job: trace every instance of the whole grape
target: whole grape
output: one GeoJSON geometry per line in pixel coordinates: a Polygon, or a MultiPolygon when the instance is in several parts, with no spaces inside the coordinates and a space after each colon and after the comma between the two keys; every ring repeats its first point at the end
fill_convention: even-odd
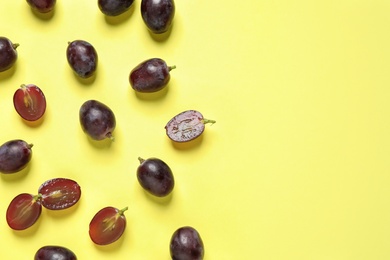
{"type": "Polygon", "coordinates": [[[20,171],[25,168],[30,161],[32,157],[32,151],[31,149],[33,145],[19,139],[15,139],[17,140],[12,140],[5,143],[0,146],[0,172],[6,174],[15,173],[20,171]]]}
{"type": "Polygon", "coordinates": [[[66,52],[67,59],[69,64],[72,69],[79,77],[84,78],[88,78],[92,76],[95,72],[97,68],[98,56],[96,51],[92,44],[86,41],[82,40],[76,40],[69,43],[66,52]]]}
{"type": "Polygon", "coordinates": [[[98,0],[98,6],[101,12],[106,15],[109,16],[117,16],[127,11],[131,6],[133,4],[134,0],[98,0]]]}
{"type": "Polygon", "coordinates": [[[144,22],[151,32],[156,34],[160,34],[168,31],[172,23],[174,17],[175,11],[175,5],[173,0],[142,0],[141,5],[141,14],[144,22]]]}
{"type": "Polygon", "coordinates": [[[102,140],[108,138],[113,139],[112,133],[114,130],[116,125],[116,121],[115,116],[112,110],[106,105],[96,100],[88,100],[82,104],[79,113],[79,120],[82,128],[84,132],[94,140],[102,140]]]}
{"type": "Polygon", "coordinates": [[[190,226],[186,226],[180,228],[175,231],[171,238],[170,245],[170,254],[173,260],[202,260],[204,256],[204,247],[203,242],[197,230],[190,226]]]}
{"type": "Polygon", "coordinates": [[[77,258],[75,254],[69,249],[65,247],[60,246],[48,245],[49,246],[44,246],[39,249],[36,253],[34,257],[34,260],[77,260],[77,258]]]}
{"type": "Polygon", "coordinates": [[[32,8],[38,12],[43,13],[47,13],[53,10],[56,3],[56,0],[26,0],[27,2],[30,6],[32,8]]]}
{"type": "Polygon", "coordinates": [[[16,48],[20,45],[16,43],[12,43],[8,38],[4,37],[0,37],[0,72],[5,71],[11,68],[15,63],[17,59],[18,55],[16,48]]]}

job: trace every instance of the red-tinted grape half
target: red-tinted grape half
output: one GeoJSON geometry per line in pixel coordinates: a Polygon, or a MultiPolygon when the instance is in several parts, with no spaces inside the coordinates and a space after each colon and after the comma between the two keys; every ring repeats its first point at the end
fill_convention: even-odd
{"type": "Polygon", "coordinates": [[[173,0],[141,0],[141,15],[143,20],[145,24],[152,33],[156,34],[160,34],[166,32],[170,27],[172,23],[175,13],[175,5],[173,0]]]}
{"type": "Polygon", "coordinates": [[[23,193],[18,195],[12,200],[7,209],[6,214],[6,220],[10,228],[17,230],[23,230],[28,228],[34,224],[38,219],[41,213],[42,207],[40,202],[40,198],[38,195],[26,194],[28,193],[23,193]]]}
{"type": "Polygon", "coordinates": [[[9,174],[18,172],[25,168],[30,161],[32,157],[32,144],[29,144],[23,140],[17,139],[8,141],[0,146],[0,172],[2,173],[9,174]]]}
{"type": "Polygon", "coordinates": [[[44,246],[39,249],[36,253],[34,257],[34,260],[77,260],[77,258],[74,252],[67,248],[62,246],[48,245],[49,246],[44,246]]]}
{"type": "Polygon", "coordinates": [[[46,108],[46,100],[44,94],[39,87],[33,84],[24,85],[23,83],[20,88],[16,90],[13,97],[13,101],[15,109],[20,116],[24,119],[28,121],[35,121],[39,119],[44,115],[46,108]]]}
{"type": "Polygon", "coordinates": [[[89,234],[91,239],[95,244],[102,245],[107,245],[112,243],[118,240],[123,234],[126,227],[126,219],[124,213],[129,207],[123,208],[125,209],[120,210],[114,207],[106,207],[97,212],[91,221],[89,227],[89,234]]]}
{"type": "Polygon", "coordinates": [[[139,157],[140,164],[137,169],[137,178],[140,184],[146,191],[155,196],[160,197],[165,197],[171,193],[174,187],[174,177],[170,168],[165,162],[160,159],[156,158],[150,158],[145,160],[139,157]]]}
{"type": "Polygon", "coordinates": [[[190,226],[186,226],[178,229],[174,232],[171,238],[170,245],[170,254],[173,260],[202,260],[204,256],[204,247],[203,242],[197,230],[190,226]]]}
{"type": "Polygon", "coordinates": [[[94,46],[90,43],[86,41],[82,40],[75,40],[69,43],[66,52],[66,56],[69,64],[75,74],[82,78],[88,78],[92,76],[95,72],[97,68],[98,60],[98,55],[94,46]]]}
{"type": "Polygon", "coordinates": [[[182,112],[175,116],[167,123],[165,127],[167,136],[172,140],[176,142],[187,142],[192,140],[200,136],[203,132],[205,128],[205,124],[209,123],[213,124],[217,121],[213,120],[205,119],[202,114],[198,111],[194,110],[189,110],[182,112]]]}
{"type": "Polygon", "coordinates": [[[159,58],[152,58],[147,60],[146,60],[139,64],[130,72],[129,81],[131,86],[134,90],[138,92],[147,93],[156,92],[162,89],[167,85],[170,80],[170,71],[177,66],[168,66],[165,61],[159,58]]]}
{"type": "Polygon", "coordinates": [[[5,71],[11,68],[15,63],[17,59],[18,55],[16,48],[20,45],[16,43],[12,43],[7,37],[4,37],[0,36],[0,72],[5,71]]]}
{"type": "Polygon", "coordinates": [[[60,210],[68,208],[76,204],[79,200],[81,196],[81,189],[77,182],[73,180],[64,178],[56,178],[45,181],[39,188],[38,191],[41,197],[41,202],[44,207],[51,210],[60,210]]]}
{"type": "Polygon", "coordinates": [[[27,2],[30,6],[32,8],[38,12],[41,13],[46,13],[50,12],[54,9],[56,2],[56,0],[26,0],[27,2]]]}

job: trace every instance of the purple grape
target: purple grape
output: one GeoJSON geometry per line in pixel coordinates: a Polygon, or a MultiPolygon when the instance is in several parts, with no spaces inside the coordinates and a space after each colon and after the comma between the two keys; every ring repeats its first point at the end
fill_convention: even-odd
{"type": "Polygon", "coordinates": [[[47,13],[53,10],[56,3],[56,0],[27,0],[27,2],[30,6],[32,8],[38,12],[43,13],[47,13]]]}
{"type": "Polygon", "coordinates": [[[130,84],[135,91],[146,93],[155,92],[160,90],[164,88],[168,83],[170,79],[170,71],[177,66],[167,66],[166,62],[159,58],[152,58],[142,62],[133,69],[130,73],[129,80],[130,84]]]}
{"type": "Polygon", "coordinates": [[[194,228],[187,226],[180,228],[176,230],[172,236],[170,243],[170,254],[173,260],[202,260],[204,256],[204,247],[203,242],[198,232],[194,228]]]}
{"type": "Polygon", "coordinates": [[[44,246],[39,249],[36,253],[34,257],[34,260],[77,260],[77,258],[75,254],[69,249],[65,247],[60,246],[48,245],[49,246],[44,246]]]}
{"type": "Polygon", "coordinates": [[[98,101],[94,100],[87,100],[81,107],[79,113],[79,118],[81,126],[84,132],[94,140],[102,140],[108,138],[113,139],[112,133],[114,130],[116,125],[116,121],[115,116],[112,110],[106,105],[98,101]]]}
{"type": "Polygon", "coordinates": [[[142,0],[141,5],[141,14],[144,22],[151,32],[156,34],[160,34],[166,32],[170,27],[172,23],[174,17],[175,11],[175,5],[173,0],[142,0]]]}
{"type": "Polygon", "coordinates": [[[88,78],[92,76],[95,72],[97,68],[98,56],[96,51],[92,44],[86,41],[82,40],[76,40],[69,43],[66,52],[67,59],[69,64],[72,69],[79,77],[84,78],[88,78]]]}
{"type": "Polygon", "coordinates": [[[125,12],[130,8],[134,1],[135,0],[98,0],[98,6],[102,13],[108,16],[117,16],[125,12]]]}
{"type": "Polygon", "coordinates": [[[0,172],[6,174],[15,173],[20,171],[25,168],[30,161],[32,156],[32,151],[31,149],[33,145],[26,142],[22,140],[16,139],[17,140],[12,140],[5,143],[0,146],[0,172]]]}
{"type": "Polygon", "coordinates": [[[175,116],[167,123],[165,127],[167,136],[172,140],[176,142],[187,142],[192,140],[200,136],[203,132],[205,128],[205,124],[208,123],[214,124],[217,121],[203,118],[203,115],[199,112],[195,110],[188,110],[183,112],[182,112],[175,116]]]}
{"type": "Polygon", "coordinates": [[[5,71],[11,68],[15,63],[17,59],[18,55],[16,48],[20,45],[16,43],[12,43],[8,38],[4,37],[0,37],[0,72],[5,71]]]}
{"type": "Polygon", "coordinates": [[[137,178],[141,186],[147,191],[151,194],[158,197],[164,197],[171,193],[174,187],[174,178],[171,170],[169,166],[163,161],[157,158],[150,158],[145,160],[139,157],[140,164],[137,169],[137,178]]]}

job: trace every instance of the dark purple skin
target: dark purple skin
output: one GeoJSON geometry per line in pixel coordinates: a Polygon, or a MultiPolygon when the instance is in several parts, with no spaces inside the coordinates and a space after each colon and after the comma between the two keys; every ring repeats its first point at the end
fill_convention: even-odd
{"type": "Polygon", "coordinates": [[[86,41],[82,40],[76,40],[69,43],[66,52],[67,59],[69,64],[72,69],[79,77],[84,78],[88,78],[92,76],[95,72],[97,68],[98,56],[96,51],[92,44],[86,41]]]}
{"type": "Polygon", "coordinates": [[[15,44],[11,42],[8,38],[4,37],[0,37],[0,72],[5,71],[11,68],[15,63],[17,59],[18,55],[16,49],[19,45],[20,44],[15,43],[15,44]]]}
{"type": "Polygon", "coordinates": [[[134,0],[98,0],[98,6],[101,12],[106,15],[109,16],[117,16],[127,11],[131,6],[133,4],[134,0]]]}
{"type": "Polygon", "coordinates": [[[137,169],[137,178],[140,184],[146,191],[155,196],[160,197],[164,197],[170,194],[174,187],[174,178],[171,170],[169,166],[163,161],[157,158],[150,158],[145,160],[139,157],[140,164],[137,169]]]}
{"type": "Polygon", "coordinates": [[[113,139],[112,133],[114,130],[116,125],[116,121],[115,116],[112,110],[106,105],[98,101],[94,100],[87,100],[81,107],[79,113],[79,118],[81,126],[84,132],[94,140],[102,140],[108,138],[113,139]]]}
{"type": "Polygon", "coordinates": [[[18,172],[25,168],[30,161],[32,157],[32,151],[31,149],[33,145],[19,139],[15,139],[17,140],[12,140],[7,142],[0,146],[0,172],[2,173],[9,174],[18,172]]]}
{"type": "Polygon", "coordinates": [[[172,23],[174,17],[175,11],[175,5],[173,0],[162,0],[158,1],[154,0],[142,0],[141,5],[141,14],[144,22],[151,32],[155,34],[160,34],[168,31],[172,23]]]}
{"type": "Polygon", "coordinates": [[[167,66],[166,62],[159,58],[152,58],[142,62],[138,65],[130,72],[129,79],[130,84],[135,91],[140,92],[147,93],[156,92],[164,88],[168,83],[170,79],[170,71],[177,67],[173,66],[167,66]]]}
{"type": "Polygon", "coordinates": [[[202,260],[204,256],[204,247],[203,242],[198,232],[193,227],[185,226],[187,227],[182,227],[176,230],[172,236],[170,243],[170,254],[173,260],[202,260]]]}
{"type": "Polygon", "coordinates": [[[189,110],[182,112],[175,116],[167,123],[165,127],[167,136],[173,141],[178,142],[187,142],[195,139],[201,135],[204,131],[206,122],[213,124],[217,121],[213,120],[205,119],[202,114],[198,111],[194,110],[189,110]]]}
{"type": "Polygon", "coordinates": [[[77,260],[77,258],[75,254],[69,249],[65,247],[60,246],[48,245],[49,246],[44,246],[39,249],[36,253],[34,257],[34,260],[77,260]]]}
{"type": "Polygon", "coordinates": [[[47,13],[53,10],[55,6],[56,2],[56,0],[26,0],[27,2],[30,6],[32,8],[38,12],[43,13],[47,13]]]}

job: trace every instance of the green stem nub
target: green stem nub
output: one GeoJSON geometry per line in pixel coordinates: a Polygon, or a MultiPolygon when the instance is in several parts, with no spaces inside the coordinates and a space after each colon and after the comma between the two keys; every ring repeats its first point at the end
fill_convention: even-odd
{"type": "Polygon", "coordinates": [[[176,65],[172,65],[174,66],[169,66],[168,69],[170,71],[176,68],[176,65]]]}
{"type": "Polygon", "coordinates": [[[141,165],[145,160],[143,159],[144,158],[138,157],[138,159],[141,165]]]}
{"type": "Polygon", "coordinates": [[[128,207],[126,207],[122,209],[118,212],[119,215],[123,215],[124,213],[124,212],[128,210],[128,207]]]}
{"type": "Polygon", "coordinates": [[[210,123],[212,125],[217,122],[215,120],[205,119],[205,117],[202,121],[204,125],[205,124],[210,123]]]}

